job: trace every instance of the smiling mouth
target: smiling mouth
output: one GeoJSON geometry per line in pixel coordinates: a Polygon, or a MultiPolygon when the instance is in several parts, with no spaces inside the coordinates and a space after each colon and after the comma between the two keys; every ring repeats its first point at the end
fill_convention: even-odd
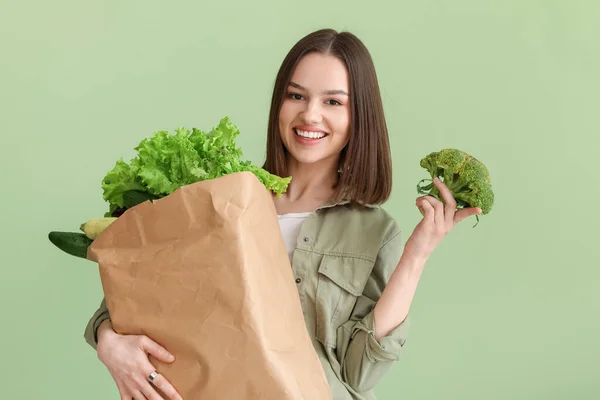
{"type": "Polygon", "coordinates": [[[315,140],[316,139],[321,139],[328,135],[327,134],[323,132],[305,131],[294,128],[294,131],[296,135],[305,139],[311,139],[315,140]]]}

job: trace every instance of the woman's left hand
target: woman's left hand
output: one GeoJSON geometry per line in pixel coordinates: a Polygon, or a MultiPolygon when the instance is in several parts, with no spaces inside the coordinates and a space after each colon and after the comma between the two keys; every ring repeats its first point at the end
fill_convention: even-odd
{"type": "Polygon", "coordinates": [[[479,208],[464,208],[460,210],[456,210],[456,202],[447,186],[436,177],[433,182],[438,189],[444,202],[438,200],[432,196],[427,195],[417,198],[416,204],[424,216],[420,223],[416,226],[411,236],[408,240],[405,246],[405,252],[419,259],[427,259],[440,242],[450,231],[454,226],[467,217],[479,214],[483,211],[479,208]]]}

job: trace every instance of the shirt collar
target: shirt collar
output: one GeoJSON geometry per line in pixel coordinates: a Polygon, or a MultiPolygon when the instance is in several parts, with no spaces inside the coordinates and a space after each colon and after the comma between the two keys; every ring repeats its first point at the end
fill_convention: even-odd
{"type": "MultiPolygon", "coordinates": [[[[342,199],[342,200],[336,202],[331,200],[326,203],[323,205],[317,208],[317,210],[331,208],[338,206],[340,206],[350,204],[350,200],[346,199],[342,199]]],[[[379,208],[380,206],[376,204],[360,204],[363,206],[368,208],[375,209],[379,208]]]]}

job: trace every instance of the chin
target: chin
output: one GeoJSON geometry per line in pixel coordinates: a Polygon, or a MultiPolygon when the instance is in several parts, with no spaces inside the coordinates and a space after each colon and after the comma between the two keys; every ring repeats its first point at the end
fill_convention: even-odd
{"type": "Polygon", "coordinates": [[[326,169],[327,165],[325,164],[333,164],[339,155],[327,155],[317,151],[305,150],[301,151],[297,151],[293,150],[288,152],[291,159],[299,164],[308,165],[322,164],[326,169]]]}

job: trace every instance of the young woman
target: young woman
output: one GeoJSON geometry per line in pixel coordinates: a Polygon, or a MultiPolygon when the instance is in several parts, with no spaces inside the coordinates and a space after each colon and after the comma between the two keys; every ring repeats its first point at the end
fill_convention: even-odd
{"type": "MultiPolygon", "coordinates": [[[[399,225],[379,206],[387,200],[391,192],[392,170],[387,128],[375,70],[369,52],[360,40],[351,33],[321,30],[302,38],[287,54],[277,76],[270,110],[265,168],[276,175],[293,177],[287,192],[282,198],[274,200],[295,277],[307,328],[324,369],[335,400],[374,399],[373,388],[398,358],[407,338],[409,308],[426,261],[443,238],[462,219],[482,212],[477,207],[456,211],[456,203],[443,183],[435,181],[443,196],[443,203],[429,196],[417,197],[416,204],[424,216],[402,248],[399,225]]],[[[160,388],[171,399],[180,399],[173,386],[148,362],[148,353],[166,362],[175,359],[166,350],[146,336],[118,335],[112,328],[104,300],[86,327],[85,337],[114,378],[123,399],[160,399],[153,386],[160,388]]]]}

